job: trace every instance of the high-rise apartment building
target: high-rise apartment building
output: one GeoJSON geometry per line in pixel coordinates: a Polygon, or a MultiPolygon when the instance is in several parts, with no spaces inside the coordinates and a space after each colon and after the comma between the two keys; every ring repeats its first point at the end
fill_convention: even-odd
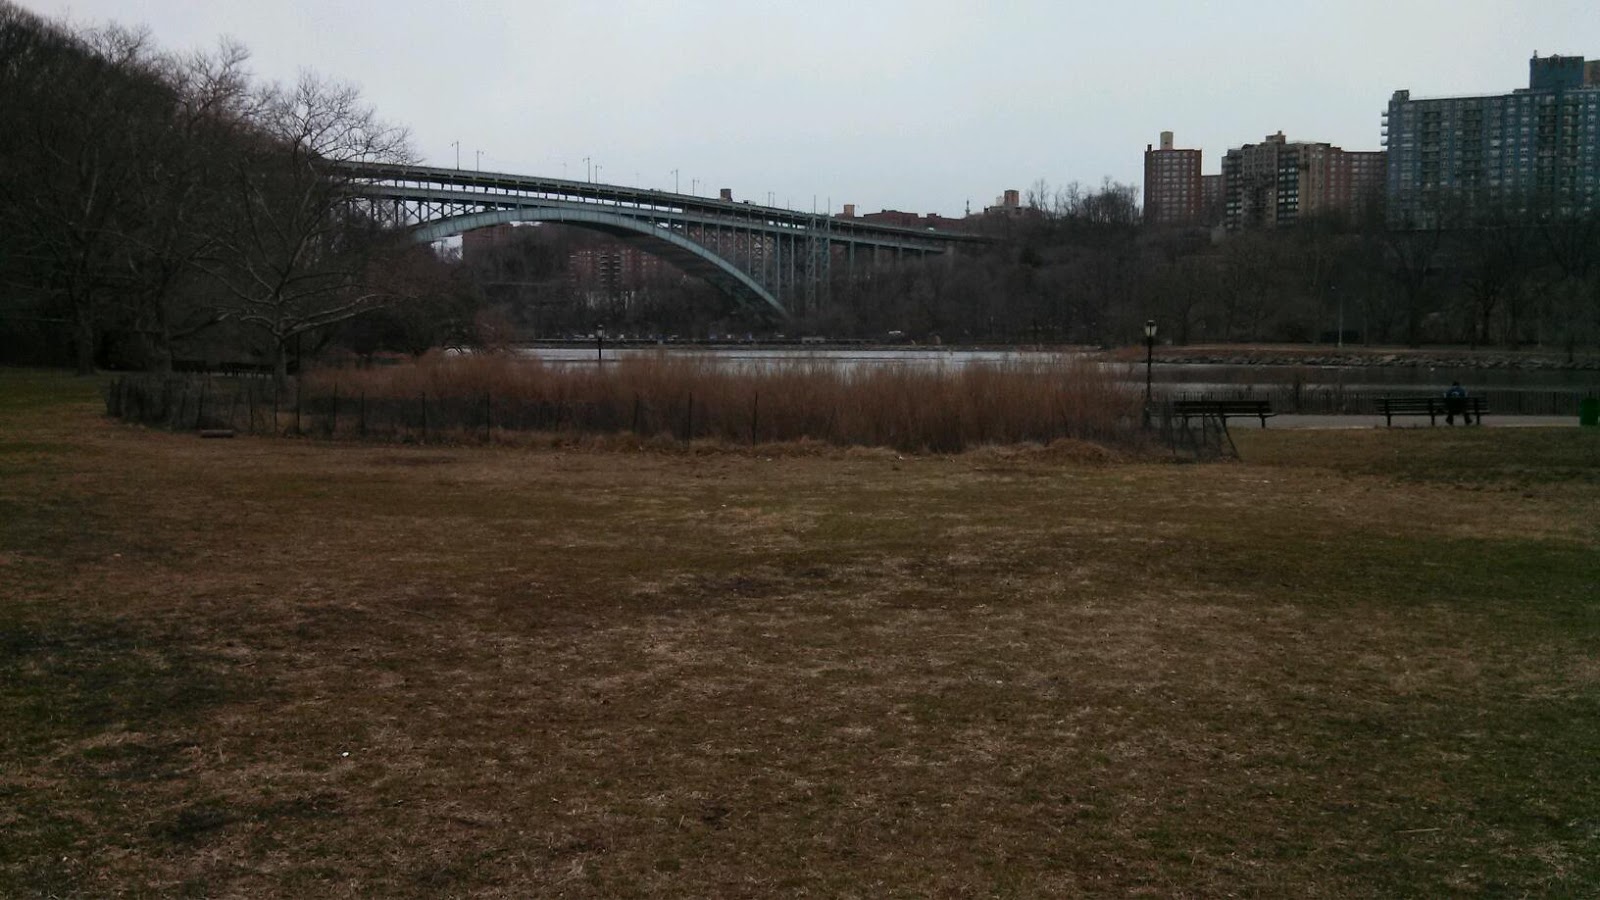
{"type": "Polygon", "coordinates": [[[1328,184],[1328,203],[1346,210],[1353,216],[1358,217],[1376,205],[1384,195],[1386,188],[1387,157],[1384,151],[1341,151],[1330,160],[1328,184]]]}
{"type": "Polygon", "coordinates": [[[1225,198],[1224,179],[1221,174],[1202,175],[1202,224],[1215,227],[1224,221],[1225,198]]]}
{"type": "Polygon", "coordinates": [[[1600,209],[1600,66],[1579,56],[1535,56],[1530,60],[1528,88],[1497,95],[1414,99],[1406,89],[1394,92],[1385,115],[1388,213],[1392,224],[1431,225],[1444,216],[1479,214],[1496,207],[1521,212],[1535,207],[1560,213],[1586,212],[1600,209]]]}
{"type": "Polygon", "coordinates": [[[1160,135],[1160,149],[1148,145],[1145,153],[1144,196],[1144,220],[1146,224],[1162,226],[1183,226],[1203,224],[1204,196],[1201,168],[1201,151],[1197,149],[1174,149],[1172,131],[1163,131],[1160,135]]]}
{"type": "Polygon", "coordinates": [[[1224,223],[1230,231],[1252,228],[1268,228],[1292,224],[1305,217],[1332,211],[1359,213],[1382,191],[1384,160],[1382,152],[1349,151],[1321,142],[1289,142],[1281,131],[1258,142],[1229,150],[1222,161],[1224,223]]]}

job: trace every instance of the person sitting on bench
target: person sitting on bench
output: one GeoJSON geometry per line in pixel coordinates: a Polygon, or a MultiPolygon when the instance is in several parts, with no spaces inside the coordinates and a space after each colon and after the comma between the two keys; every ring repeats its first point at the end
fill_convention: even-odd
{"type": "Polygon", "coordinates": [[[1467,393],[1457,380],[1445,391],[1445,401],[1446,421],[1447,425],[1453,425],[1455,415],[1461,415],[1463,419],[1463,424],[1472,425],[1470,414],[1467,409],[1467,393]]]}

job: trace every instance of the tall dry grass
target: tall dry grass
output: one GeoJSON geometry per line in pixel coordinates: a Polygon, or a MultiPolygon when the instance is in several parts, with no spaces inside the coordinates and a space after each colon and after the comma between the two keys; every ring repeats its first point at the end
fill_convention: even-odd
{"type": "Polygon", "coordinates": [[[425,404],[432,429],[570,430],[748,443],[814,440],[845,446],[883,446],[911,452],[957,452],[976,446],[1050,441],[1065,438],[1117,444],[1134,439],[1141,396],[1104,367],[1066,354],[1044,361],[934,368],[896,364],[853,366],[800,362],[740,366],[712,359],[664,354],[588,364],[555,364],[504,355],[428,356],[411,364],[367,370],[322,370],[308,374],[302,387],[312,407],[337,394],[345,405],[359,397],[373,419],[365,427],[384,432],[377,410],[392,409],[395,419],[413,423],[421,416],[403,413],[403,403],[425,404]]]}

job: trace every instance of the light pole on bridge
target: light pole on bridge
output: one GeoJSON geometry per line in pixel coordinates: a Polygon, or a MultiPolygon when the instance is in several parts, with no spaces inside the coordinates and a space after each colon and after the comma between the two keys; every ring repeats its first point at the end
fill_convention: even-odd
{"type": "Polygon", "coordinates": [[[679,186],[679,170],[675,168],[672,172],[674,179],[674,193],[680,193],[679,186]]]}
{"type": "Polygon", "coordinates": [[[475,151],[476,153],[476,161],[475,166],[476,170],[482,171],[481,160],[484,151],[480,149],[475,151]]]}
{"type": "Polygon", "coordinates": [[[586,182],[592,182],[593,180],[591,164],[591,158],[587,156],[583,158],[586,168],[586,182]]]}
{"type": "Polygon", "coordinates": [[[456,153],[456,167],[459,172],[460,168],[460,141],[458,140],[451,143],[455,149],[456,153]]]}
{"type": "Polygon", "coordinates": [[[601,179],[601,172],[602,166],[597,163],[594,166],[594,173],[593,180],[595,183],[599,183],[601,179]]]}

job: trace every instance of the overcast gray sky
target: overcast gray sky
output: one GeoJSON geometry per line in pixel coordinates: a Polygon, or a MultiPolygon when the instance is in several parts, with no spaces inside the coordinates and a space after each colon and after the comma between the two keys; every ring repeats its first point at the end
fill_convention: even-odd
{"type": "Polygon", "coordinates": [[[1239,0],[1235,2],[951,2],[947,0],[541,0],[464,2],[397,0],[19,0],[34,11],[83,23],[144,24],[168,50],[207,47],[226,34],[251,48],[253,70],[262,79],[291,80],[302,67],[358,85],[386,119],[409,126],[417,152],[434,165],[465,165],[518,173],[583,178],[588,156],[604,181],[672,189],[674,168],[683,192],[731,187],[738,198],[808,209],[845,203],[953,215],[988,204],[1005,187],[1142,180],[1142,151],[1164,128],[1176,131],[1178,146],[1202,148],[1205,172],[1218,172],[1224,150],[1281,129],[1292,139],[1325,140],[1352,149],[1380,149],[1380,116],[1393,89],[1410,88],[1415,96],[1500,92],[1525,85],[1531,53],[1600,56],[1600,9],[1593,0],[1239,0]]]}

